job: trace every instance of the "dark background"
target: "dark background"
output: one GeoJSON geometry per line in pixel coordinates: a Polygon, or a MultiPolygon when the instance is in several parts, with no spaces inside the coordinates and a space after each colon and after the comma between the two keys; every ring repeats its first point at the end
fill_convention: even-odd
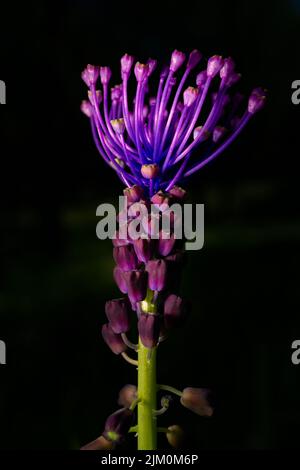
{"type": "Polygon", "coordinates": [[[7,366],[0,366],[0,449],[74,449],[101,434],[105,417],[116,409],[117,392],[126,383],[135,383],[135,369],[110,353],[100,338],[100,327],[104,320],[104,301],[118,295],[111,276],[113,266],[110,241],[101,242],[95,237],[96,207],[102,202],[116,202],[122,188],[115,176],[101,161],[93,144],[87,120],[78,109],[86,90],[79,73],[88,62],[111,66],[119,74],[119,59],[126,51],[145,61],[150,56],[165,62],[174,48],[187,51],[198,47],[207,57],[216,53],[233,56],[243,77],[239,87],[247,93],[252,87],[262,85],[270,91],[266,109],[255,117],[237,141],[215,162],[191,180],[189,190],[193,202],[205,203],[205,248],[191,254],[182,291],[193,302],[193,313],[187,326],[160,348],[158,381],[176,386],[210,386],[217,395],[217,411],[211,420],[202,419],[177,405],[160,421],[164,424],[181,424],[187,431],[187,447],[203,449],[297,448],[299,443],[300,406],[299,402],[300,368],[291,364],[291,342],[300,337],[299,306],[299,124],[300,108],[291,103],[291,82],[300,78],[299,55],[300,1],[219,1],[159,2],[119,3],[90,0],[56,2],[13,2],[1,4],[0,78],[7,84],[7,104],[0,108],[1,130],[1,231],[0,338],[7,342],[7,366]]]}

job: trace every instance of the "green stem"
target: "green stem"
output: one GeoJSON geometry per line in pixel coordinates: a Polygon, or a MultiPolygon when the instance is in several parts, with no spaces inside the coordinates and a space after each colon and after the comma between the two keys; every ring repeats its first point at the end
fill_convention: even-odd
{"type": "Polygon", "coordinates": [[[144,347],[139,339],[138,356],[138,394],[139,398],[138,409],[138,450],[155,450],[157,443],[157,427],[156,418],[153,412],[156,408],[156,394],[157,390],[156,381],[156,347],[151,350],[144,347]]]}

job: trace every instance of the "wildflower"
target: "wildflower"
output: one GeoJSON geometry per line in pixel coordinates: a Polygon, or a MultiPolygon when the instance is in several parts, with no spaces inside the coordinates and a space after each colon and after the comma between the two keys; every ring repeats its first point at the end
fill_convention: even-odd
{"type": "Polygon", "coordinates": [[[82,78],[89,88],[91,107],[84,103],[80,108],[90,119],[94,138],[98,151],[106,162],[111,166],[128,189],[130,202],[136,202],[141,196],[137,191],[137,187],[141,188],[147,196],[152,196],[160,190],[168,191],[195,173],[223,152],[239,134],[253,115],[265,104],[265,91],[259,88],[253,90],[248,101],[248,106],[241,116],[232,116],[230,102],[234,111],[234,98],[231,98],[231,88],[240,78],[232,59],[215,55],[209,58],[207,66],[198,73],[196,79],[197,88],[185,85],[191,72],[201,61],[201,53],[196,50],[192,51],[187,61],[183,75],[176,88],[176,73],[185,61],[185,53],[176,50],[172,53],[169,67],[164,67],[160,73],[157,94],[148,98],[150,80],[156,67],[156,61],[150,58],[146,63],[134,62],[134,58],[126,53],[121,60],[121,69],[122,85],[113,86],[111,104],[107,92],[111,76],[111,68],[88,65],[82,74],[82,78]],[[134,105],[128,101],[128,84],[133,67],[137,84],[134,105]],[[223,122],[227,122],[226,115],[230,116],[229,123],[238,122],[237,126],[229,125],[224,139],[216,129],[223,127],[223,122]],[[103,100],[97,86],[99,75],[103,90],[103,100]],[[210,109],[206,111],[210,94],[214,98],[210,109]],[[193,156],[193,151],[198,147],[197,156],[193,156]],[[205,145],[207,139],[211,145],[205,145]],[[216,84],[217,91],[212,91],[216,84]]]}

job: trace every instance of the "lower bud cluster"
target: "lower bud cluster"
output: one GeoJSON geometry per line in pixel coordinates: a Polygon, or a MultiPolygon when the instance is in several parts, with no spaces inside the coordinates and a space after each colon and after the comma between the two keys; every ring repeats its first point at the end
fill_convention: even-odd
{"type": "Polygon", "coordinates": [[[113,255],[116,265],[114,269],[114,279],[119,289],[126,297],[107,301],[105,310],[108,321],[102,328],[103,339],[115,354],[124,353],[127,347],[121,336],[129,331],[132,311],[136,312],[138,330],[140,339],[146,348],[156,347],[159,342],[159,338],[165,336],[168,330],[181,325],[187,316],[188,310],[188,304],[178,295],[181,273],[185,258],[183,240],[176,237],[175,224],[181,222],[176,219],[171,207],[172,203],[181,204],[185,197],[185,191],[181,188],[174,186],[168,193],[158,192],[149,200],[143,198],[143,190],[138,186],[134,186],[124,191],[127,201],[127,207],[118,216],[118,230],[113,240],[113,255]],[[162,223],[162,216],[167,210],[170,217],[169,232],[165,230],[162,223]],[[132,227],[142,226],[141,236],[133,236],[132,227]],[[155,223],[158,236],[154,237],[152,231],[155,223]],[[153,216],[151,208],[155,208],[153,216]]]}

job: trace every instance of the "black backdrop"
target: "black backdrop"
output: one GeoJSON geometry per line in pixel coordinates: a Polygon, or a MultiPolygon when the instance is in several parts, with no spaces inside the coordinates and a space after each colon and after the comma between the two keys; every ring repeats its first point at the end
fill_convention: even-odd
{"type": "Polygon", "coordinates": [[[1,130],[1,231],[0,338],[7,343],[7,366],[0,366],[0,448],[75,449],[100,434],[105,417],[115,409],[117,392],[122,385],[135,379],[134,370],[110,353],[99,337],[100,325],[104,322],[103,302],[118,293],[111,280],[112,260],[110,241],[101,242],[95,237],[96,207],[103,201],[116,201],[121,191],[120,184],[99,158],[93,145],[87,120],[78,109],[86,90],[79,73],[88,62],[109,65],[118,73],[120,56],[127,52],[145,61],[150,55],[164,62],[174,48],[187,51],[198,48],[207,56],[217,53],[234,57],[243,76],[241,88],[246,91],[261,84],[269,90],[268,105],[255,118],[232,147],[191,181],[189,188],[192,201],[205,203],[205,248],[191,255],[182,292],[192,300],[193,312],[187,327],[176,333],[160,352],[159,380],[181,387],[187,385],[210,386],[217,395],[217,411],[211,420],[200,419],[177,406],[161,421],[165,424],[179,423],[188,430],[186,446],[201,449],[289,448],[298,446],[300,368],[291,364],[291,342],[300,337],[299,306],[299,204],[298,137],[300,108],[291,103],[291,82],[300,78],[299,61],[300,1],[205,1],[145,3],[62,0],[58,2],[6,2],[1,5],[0,79],[7,84],[7,104],[0,108],[1,130]]]}

